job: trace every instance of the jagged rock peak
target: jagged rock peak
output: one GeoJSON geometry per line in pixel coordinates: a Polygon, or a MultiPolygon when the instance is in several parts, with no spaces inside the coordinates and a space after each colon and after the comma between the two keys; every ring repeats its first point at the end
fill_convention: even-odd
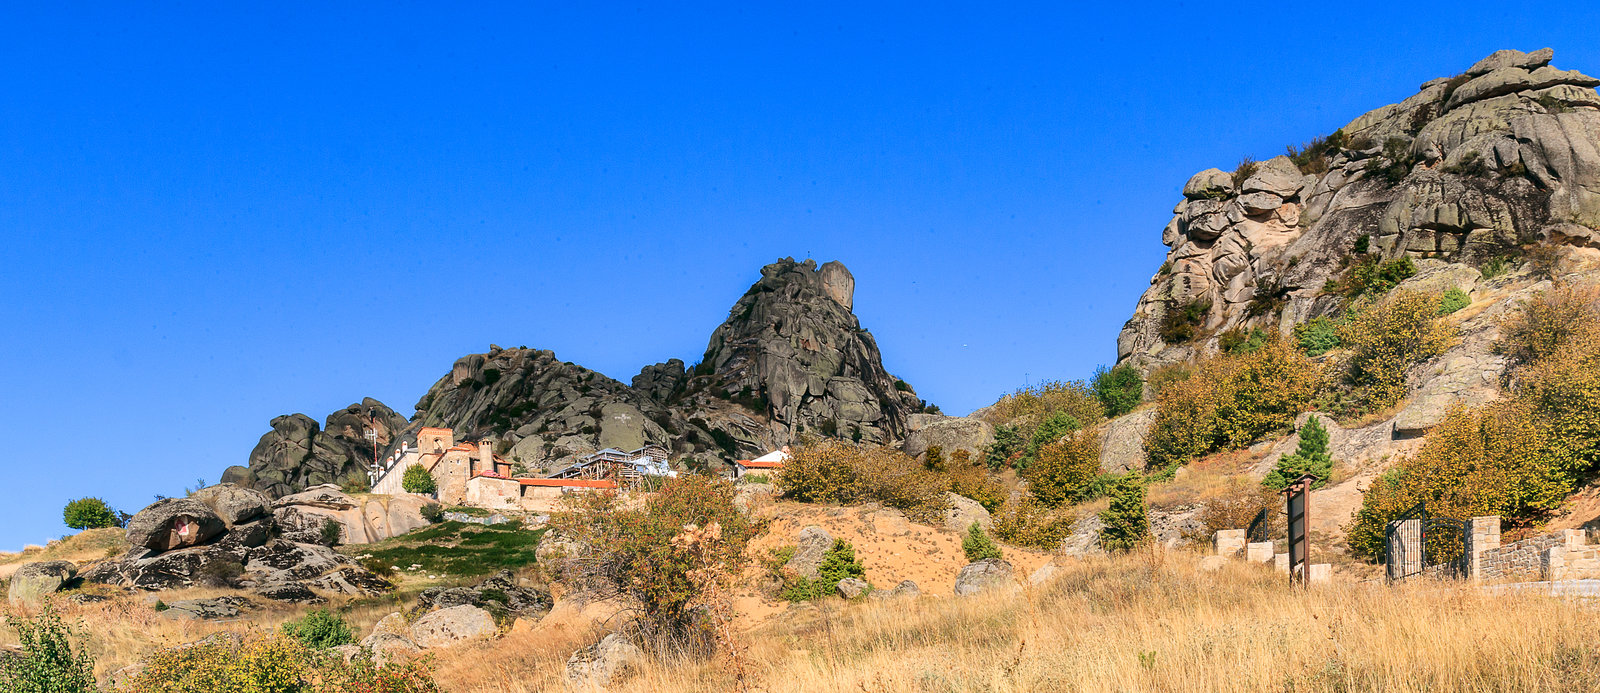
{"type": "Polygon", "coordinates": [[[843,264],[833,260],[818,267],[814,260],[799,262],[787,257],[762,268],[761,277],[731,309],[727,320],[714,331],[696,376],[711,378],[714,387],[759,399],[766,407],[775,439],[782,444],[804,431],[883,443],[903,437],[908,416],[923,407],[909,386],[890,375],[883,367],[881,355],[872,335],[861,328],[853,310],[854,278],[843,264]]]}

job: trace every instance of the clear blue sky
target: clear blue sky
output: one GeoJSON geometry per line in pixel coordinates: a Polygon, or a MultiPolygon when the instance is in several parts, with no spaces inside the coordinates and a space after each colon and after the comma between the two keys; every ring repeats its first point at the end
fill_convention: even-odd
{"type": "Polygon", "coordinates": [[[855,3],[772,11],[744,3],[689,9],[539,7],[269,5],[268,9],[217,8],[217,3],[0,8],[0,381],[0,421],[9,428],[0,493],[0,549],[64,534],[59,510],[69,498],[98,494],[128,512],[243,461],[274,415],[301,411],[315,418],[370,395],[405,413],[457,357],[494,344],[540,346],[626,382],[643,365],[675,356],[692,362],[761,265],[783,256],[842,260],[857,277],[856,312],[879,339],[888,368],[948,412],[964,413],[1029,380],[1081,378],[1114,359],[1116,333],[1163,257],[1158,235],[1191,172],[1267,156],[1415,92],[1420,81],[1460,71],[1493,49],[1555,47],[1558,66],[1600,73],[1597,13],[1576,2],[1342,3],[1336,12],[1308,3],[1061,3],[1015,8],[918,3],[864,10],[855,3]]]}

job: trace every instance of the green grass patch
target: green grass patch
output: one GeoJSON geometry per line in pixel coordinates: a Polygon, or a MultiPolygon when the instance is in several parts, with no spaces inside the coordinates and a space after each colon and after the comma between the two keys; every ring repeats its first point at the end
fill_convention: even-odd
{"type": "Polygon", "coordinates": [[[372,556],[363,563],[398,567],[397,574],[406,575],[421,573],[459,577],[471,577],[491,574],[501,570],[521,568],[536,563],[535,550],[546,529],[527,530],[517,521],[489,526],[447,521],[396,538],[373,544],[350,547],[349,552],[372,556]],[[419,571],[408,570],[413,564],[422,566],[419,571]]]}

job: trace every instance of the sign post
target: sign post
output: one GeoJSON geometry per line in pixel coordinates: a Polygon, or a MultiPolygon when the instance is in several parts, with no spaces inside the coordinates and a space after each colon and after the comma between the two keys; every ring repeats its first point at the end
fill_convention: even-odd
{"type": "Polygon", "coordinates": [[[1304,584],[1309,582],[1309,516],[1310,506],[1309,497],[1312,483],[1315,479],[1312,475],[1306,474],[1292,482],[1283,492],[1286,504],[1288,545],[1289,571],[1291,582],[1298,582],[1304,584]]]}

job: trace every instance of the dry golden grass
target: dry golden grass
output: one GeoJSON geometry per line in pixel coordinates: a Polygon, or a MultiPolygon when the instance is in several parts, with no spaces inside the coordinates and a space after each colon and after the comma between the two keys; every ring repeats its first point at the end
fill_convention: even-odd
{"type": "MultiPolygon", "coordinates": [[[[1575,603],[1534,596],[1492,596],[1455,584],[1424,583],[1393,587],[1380,583],[1342,583],[1292,590],[1278,573],[1236,563],[1214,574],[1198,571],[1194,555],[1145,553],[1076,563],[1051,584],[1015,594],[842,606],[780,620],[751,637],[755,689],[775,693],[793,691],[1536,691],[1592,690],[1600,668],[1600,654],[1589,635],[1600,625],[1600,613],[1575,603]]],[[[731,691],[725,666],[676,663],[653,667],[624,691],[731,691]]],[[[490,690],[502,693],[540,689],[508,687],[483,689],[453,687],[451,691],[490,690]]]]}

